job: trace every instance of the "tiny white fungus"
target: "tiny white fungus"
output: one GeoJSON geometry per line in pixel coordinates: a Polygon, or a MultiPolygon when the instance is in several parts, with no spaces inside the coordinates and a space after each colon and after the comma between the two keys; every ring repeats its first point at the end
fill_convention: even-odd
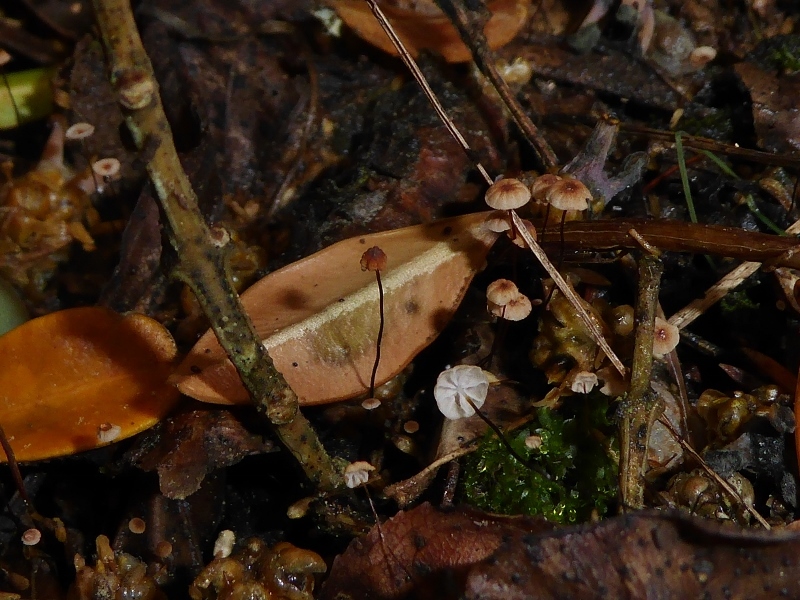
{"type": "Polygon", "coordinates": [[[368,462],[364,461],[356,461],[348,465],[345,470],[344,475],[346,486],[351,489],[355,488],[367,483],[369,479],[369,473],[375,470],[375,467],[368,462]]]}
{"type": "Polygon", "coordinates": [[[226,558],[230,556],[236,540],[235,532],[226,529],[219,532],[218,536],[214,544],[213,553],[214,558],[226,558]]]}
{"type": "Polygon", "coordinates": [[[439,409],[445,417],[454,420],[469,417],[475,414],[475,407],[479,408],[484,404],[488,392],[489,382],[487,376],[480,367],[472,365],[459,365],[441,372],[434,388],[434,395],[439,409]]]}

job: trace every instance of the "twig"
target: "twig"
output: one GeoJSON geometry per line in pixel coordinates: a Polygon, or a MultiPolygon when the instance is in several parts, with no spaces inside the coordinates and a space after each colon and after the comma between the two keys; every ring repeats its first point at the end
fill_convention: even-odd
{"type": "Polygon", "coordinates": [[[770,524],[753,507],[749,505],[742,499],[740,494],[730,485],[728,481],[715,472],[702,457],[674,428],[668,419],[659,419],[659,422],[664,425],[674,438],[678,441],[682,448],[692,456],[706,473],[732,498],[742,506],[767,530],[771,529],[770,524]]]}
{"type": "Polygon", "coordinates": [[[274,366],[236,294],[228,269],[224,243],[209,230],[198,208],[196,196],[178,158],[170,128],[164,113],[151,63],[143,47],[127,0],[93,0],[97,22],[105,48],[113,85],[135,143],[147,159],[147,171],[157,193],[164,216],[166,233],[179,261],[174,274],[192,289],[208,318],[222,346],[235,366],[256,407],[269,418],[277,435],[298,461],[311,481],[324,491],[334,489],[344,484],[341,477],[310,424],[298,410],[297,397],[274,366]]]}
{"type": "MultiPolygon", "coordinates": [[[[670,317],[669,322],[680,329],[685,328],[726,295],[759,270],[762,264],[758,262],[744,262],[723,277],[705,292],[704,296],[693,301],[670,317]]],[[[787,234],[794,235],[800,233],[800,221],[797,221],[785,230],[787,234]]],[[[795,245],[797,240],[792,240],[795,245]]]]}
{"type": "Polygon", "coordinates": [[[376,18],[398,52],[402,60],[414,78],[420,86],[437,114],[452,136],[460,145],[471,161],[475,163],[476,167],[487,183],[491,185],[493,181],[486,170],[477,159],[475,154],[456,126],[449,117],[428,83],[418,66],[396,33],[388,20],[377,4],[375,0],[366,0],[376,18]]]}
{"type": "Polygon", "coordinates": [[[574,290],[564,279],[549,259],[542,248],[533,238],[515,211],[510,211],[511,217],[516,230],[545,269],[556,285],[572,305],[591,336],[621,375],[626,375],[626,368],[605,339],[602,332],[597,324],[586,311],[574,290]]]}
{"type": "Polygon", "coordinates": [[[559,162],[553,150],[524,111],[506,82],[499,73],[494,63],[494,57],[483,32],[489,16],[487,11],[468,10],[457,0],[436,0],[436,2],[458,30],[463,42],[472,52],[474,60],[480,70],[490,81],[525,137],[539,156],[542,164],[549,169],[557,166],[559,162]]]}
{"type": "Polygon", "coordinates": [[[654,323],[658,304],[658,294],[663,265],[659,259],[645,252],[638,261],[639,271],[638,295],[635,316],[635,342],[629,390],[619,409],[622,418],[620,424],[620,488],[623,509],[639,509],[644,507],[644,477],[649,437],[657,406],[651,387],[651,379],[653,356],[654,323]]]}

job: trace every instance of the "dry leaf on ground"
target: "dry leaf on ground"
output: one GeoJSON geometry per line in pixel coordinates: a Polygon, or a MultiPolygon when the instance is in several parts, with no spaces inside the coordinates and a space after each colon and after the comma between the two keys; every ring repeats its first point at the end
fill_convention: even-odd
{"type": "Polygon", "coordinates": [[[99,306],[60,311],[29,321],[0,338],[0,351],[5,365],[0,372],[0,421],[19,461],[29,461],[65,455],[94,448],[109,442],[124,439],[151,427],[171,409],[178,398],[177,391],[165,381],[173,368],[176,349],[172,337],[161,324],[141,314],[120,315],[99,306]],[[107,437],[98,434],[100,427],[109,425],[115,427],[107,437]]]}
{"type": "MultiPolygon", "coordinates": [[[[497,235],[484,228],[485,212],[418,226],[348,239],[277,271],[262,279],[243,294],[242,301],[276,366],[304,405],[325,403],[352,397],[367,390],[374,361],[379,322],[378,291],[373,273],[360,271],[360,257],[367,248],[378,245],[388,256],[388,266],[383,276],[386,322],[376,383],[383,383],[398,373],[441,332],[460,302],[474,274],[483,267],[485,257],[497,235]]],[[[201,401],[229,404],[250,402],[232,364],[226,357],[211,330],[200,339],[172,378],[182,392],[201,401]]]]}

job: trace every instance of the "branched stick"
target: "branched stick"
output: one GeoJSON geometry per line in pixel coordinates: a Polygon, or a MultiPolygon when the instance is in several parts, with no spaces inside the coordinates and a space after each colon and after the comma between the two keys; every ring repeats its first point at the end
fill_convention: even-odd
{"type": "Polygon", "coordinates": [[[109,63],[110,77],[125,115],[126,123],[138,147],[146,155],[148,174],[156,190],[165,219],[167,235],[179,261],[174,274],[193,290],[221,344],[235,366],[256,407],[269,418],[279,438],[300,463],[310,480],[322,490],[331,490],[341,485],[341,477],[310,424],[298,410],[297,397],[277,370],[261,342],[234,289],[227,265],[224,232],[209,230],[198,208],[196,196],[177,156],[170,128],[163,110],[150,60],[144,49],[134,21],[128,0],[93,0],[94,9],[109,63]]]}
{"type": "Polygon", "coordinates": [[[639,261],[639,280],[637,304],[635,312],[635,344],[629,390],[619,409],[622,418],[620,425],[620,488],[623,509],[641,509],[644,505],[644,475],[650,430],[655,416],[656,403],[651,387],[651,379],[653,356],[654,323],[658,305],[658,294],[663,265],[659,259],[649,254],[644,254],[639,261]]]}

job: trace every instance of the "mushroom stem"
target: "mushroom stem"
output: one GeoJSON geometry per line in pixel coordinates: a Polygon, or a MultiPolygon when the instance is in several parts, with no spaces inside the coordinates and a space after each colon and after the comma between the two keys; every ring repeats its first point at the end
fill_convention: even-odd
{"type": "Polygon", "coordinates": [[[29,513],[33,514],[36,512],[30,499],[26,491],[19,467],[18,463],[16,460],[14,452],[2,426],[0,426],[0,445],[5,453],[12,476],[20,496],[23,500],[29,513]]]}
{"type": "Polygon", "coordinates": [[[380,322],[376,345],[376,356],[370,380],[369,397],[374,397],[375,383],[377,372],[379,366],[381,355],[381,347],[385,321],[384,308],[384,293],[381,278],[380,270],[376,270],[376,277],[379,293],[379,300],[380,322]]]}

